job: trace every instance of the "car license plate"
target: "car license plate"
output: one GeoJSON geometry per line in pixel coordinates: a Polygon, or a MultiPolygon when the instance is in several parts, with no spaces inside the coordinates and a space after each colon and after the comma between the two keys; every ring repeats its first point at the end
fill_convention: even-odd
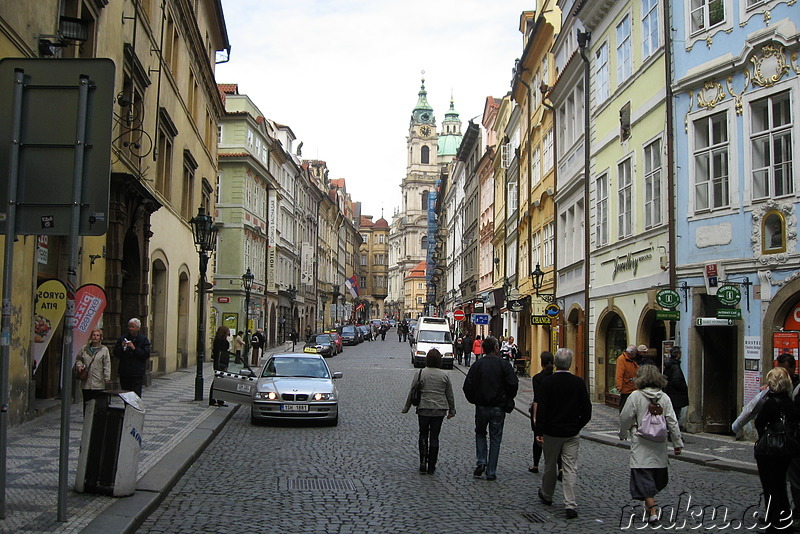
{"type": "Polygon", "coordinates": [[[251,387],[249,384],[237,384],[236,388],[237,392],[250,393],[251,387]]]}
{"type": "Polygon", "coordinates": [[[282,405],[282,411],[305,412],[309,411],[308,410],[308,405],[282,405]]]}

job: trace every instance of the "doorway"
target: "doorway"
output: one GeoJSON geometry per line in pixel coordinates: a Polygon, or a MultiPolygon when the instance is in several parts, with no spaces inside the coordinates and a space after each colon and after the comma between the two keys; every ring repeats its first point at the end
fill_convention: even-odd
{"type": "Polygon", "coordinates": [[[736,376],[736,363],[740,357],[737,345],[737,327],[699,327],[702,349],[703,373],[702,423],[704,432],[731,434],[730,426],[736,416],[735,409],[736,390],[734,381],[736,376]]]}

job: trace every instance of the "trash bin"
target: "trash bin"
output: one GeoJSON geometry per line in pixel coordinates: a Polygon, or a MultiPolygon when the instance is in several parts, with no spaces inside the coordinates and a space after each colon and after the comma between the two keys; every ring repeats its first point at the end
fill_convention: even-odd
{"type": "Polygon", "coordinates": [[[119,497],[134,494],[136,485],[139,457],[141,452],[142,432],[145,413],[141,398],[132,392],[106,392],[103,396],[88,402],[86,406],[75,485],[75,490],[80,493],[86,492],[97,493],[119,497]]]}

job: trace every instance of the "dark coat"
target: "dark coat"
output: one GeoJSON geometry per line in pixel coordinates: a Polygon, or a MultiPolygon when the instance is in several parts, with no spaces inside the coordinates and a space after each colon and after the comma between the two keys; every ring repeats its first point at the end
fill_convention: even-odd
{"type": "Polygon", "coordinates": [[[669,396],[672,403],[673,407],[676,412],[689,405],[688,394],[688,387],[682,370],[680,366],[680,361],[670,358],[665,363],[664,374],[667,380],[667,385],[663,388],[663,392],[669,396]]]}
{"type": "Polygon", "coordinates": [[[473,404],[481,406],[505,406],[507,400],[513,399],[516,395],[518,390],[518,378],[513,368],[509,362],[500,358],[497,354],[489,354],[473,363],[470,367],[462,389],[468,401],[473,404]]]}
{"type": "Polygon", "coordinates": [[[119,357],[118,375],[124,377],[129,377],[144,376],[147,369],[147,361],[150,357],[151,347],[151,342],[147,337],[140,333],[132,339],[127,335],[122,336],[116,343],[113,352],[114,356],[119,357]],[[127,350],[123,345],[123,339],[127,339],[132,342],[135,348],[132,350],[127,350]]]}
{"type": "Polygon", "coordinates": [[[213,341],[212,350],[212,359],[214,370],[223,371],[227,369],[229,362],[229,349],[230,345],[227,339],[223,338],[217,338],[215,337],[213,341]]]}

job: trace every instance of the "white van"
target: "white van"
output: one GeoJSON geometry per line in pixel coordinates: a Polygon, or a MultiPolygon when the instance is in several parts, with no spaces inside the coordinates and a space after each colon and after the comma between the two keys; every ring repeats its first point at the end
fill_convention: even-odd
{"type": "Polygon", "coordinates": [[[442,368],[453,368],[453,339],[447,319],[439,317],[419,317],[411,346],[411,357],[414,367],[425,367],[425,358],[428,351],[435,348],[442,354],[442,368]]]}

